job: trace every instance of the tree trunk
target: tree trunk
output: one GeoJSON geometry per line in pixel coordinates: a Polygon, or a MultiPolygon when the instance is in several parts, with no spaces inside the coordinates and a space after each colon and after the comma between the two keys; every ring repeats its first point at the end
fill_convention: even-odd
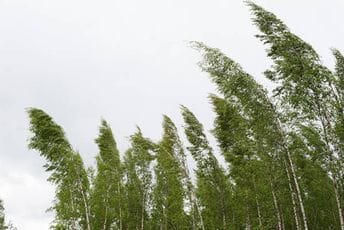
{"type": "MultiPolygon", "coordinates": [[[[197,211],[200,219],[201,229],[204,230],[205,230],[204,223],[202,215],[200,208],[200,207],[196,198],[195,198],[197,211]]],[[[195,196],[195,194],[193,195],[195,196]]]]}
{"type": "Polygon", "coordinates": [[[85,213],[87,228],[87,230],[91,230],[89,215],[89,211],[88,207],[87,200],[82,187],[79,180],[78,179],[79,188],[82,195],[85,211],[87,213],[85,213]]]}
{"type": "Polygon", "coordinates": [[[260,210],[260,206],[257,198],[255,195],[255,199],[257,207],[257,212],[259,223],[259,229],[262,229],[262,219],[260,210]]]}
{"type": "Polygon", "coordinates": [[[90,215],[87,202],[86,196],[83,190],[82,184],[81,184],[80,180],[80,176],[76,170],[78,178],[77,181],[76,181],[81,193],[82,197],[85,210],[85,215],[87,227],[87,230],[91,230],[90,221],[90,215]]]}
{"type": "Polygon", "coordinates": [[[105,207],[105,217],[103,225],[103,230],[106,230],[107,218],[107,207],[105,207]]]}
{"type": "Polygon", "coordinates": [[[246,207],[247,211],[246,220],[246,230],[251,230],[251,222],[249,212],[249,208],[247,204],[246,207]]]}
{"type": "Polygon", "coordinates": [[[286,149],[288,160],[290,165],[292,176],[292,177],[294,181],[295,186],[297,195],[299,202],[300,207],[303,220],[304,225],[304,229],[307,230],[308,230],[307,218],[305,213],[304,204],[303,206],[303,201],[297,178],[294,167],[294,162],[293,164],[292,159],[290,153],[288,149],[286,149]]]}
{"type": "Polygon", "coordinates": [[[118,181],[117,188],[118,195],[119,201],[119,223],[120,227],[119,225],[119,230],[122,230],[123,229],[122,222],[122,212],[121,195],[120,181],[118,181]]]}
{"type": "Polygon", "coordinates": [[[178,162],[179,160],[181,167],[182,165],[182,169],[186,183],[187,193],[191,206],[192,225],[192,229],[195,230],[197,229],[196,216],[195,218],[196,212],[195,214],[196,211],[198,216],[199,216],[201,227],[202,230],[205,230],[204,225],[203,218],[201,214],[200,209],[198,205],[198,201],[197,200],[194,192],[194,188],[192,182],[191,183],[190,173],[186,164],[186,161],[185,156],[181,155],[182,156],[177,156],[178,162]]]}
{"type": "Polygon", "coordinates": [[[289,188],[290,189],[292,201],[293,207],[294,216],[295,220],[296,228],[298,230],[300,230],[300,225],[297,210],[297,208],[295,194],[292,184],[290,176],[290,172],[289,172],[287,164],[284,159],[284,163],[287,176],[289,188]]]}
{"type": "Polygon", "coordinates": [[[253,180],[253,186],[255,195],[253,196],[255,196],[255,200],[257,208],[257,213],[259,224],[259,229],[262,229],[262,219],[260,210],[260,206],[257,198],[257,191],[255,182],[253,180]]]}
{"type": "Polygon", "coordinates": [[[296,192],[300,207],[303,221],[304,227],[305,230],[308,230],[307,218],[304,207],[300,189],[296,174],[295,169],[295,167],[292,158],[285,139],[286,136],[280,122],[279,118],[277,118],[277,127],[281,136],[281,145],[285,151],[288,163],[290,167],[291,173],[291,177],[293,181],[295,186],[296,192]]]}
{"type": "Polygon", "coordinates": [[[282,230],[281,214],[280,213],[277,200],[275,193],[274,188],[271,177],[269,178],[270,180],[270,184],[273,200],[275,211],[277,219],[277,222],[278,230],[282,230]]]}
{"type": "Polygon", "coordinates": [[[333,180],[333,185],[336,199],[337,209],[338,207],[338,212],[340,223],[340,229],[343,230],[344,230],[344,227],[343,214],[341,206],[340,199],[338,192],[337,185],[335,181],[335,179],[331,179],[333,180]]]}
{"type": "MultiPolygon", "coordinates": [[[[327,148],[331,155],[330,155],[329,159],[332,165],[334,160],[333,158],[333,154],[336,153],[336,151],[330,143],[330,140],[328,134],[328,130],[330,122],[326,118],[325,121],[321,116],[320,118],[322,127],[323,135],[325,141],[327,146],[327,148]]],[[[338,214],[340,222],[340,229],[343,230],[344,230],[344,225],[343,214],[340,201],[340,195],[338,192],[338,188],[337,184],[336,175],[337,173],[330,169],[329,171],[333,174],[332,179],[336,200],[337,207],[338,211],[338,214]]],[[[320,105],[316,104],[318,105],[318,111],[322,111],[320,109],[320,105]]],[[[341,157],[341,154],[337,152],[338,158],[339,157],[341,157]]],[[[325,118],[327,117],[326,115],[325,118]]]]}
{"type": "MultiPolygon", "coordinates": [[[[292,179],[294,183],[300,207],[303,221],[305,230],[308,230],[307,218],[305,212],[302,198],[300,189],[295,170],[295,167],[289,150],[286,141],[286,135],[283,128],[281,124],[282,124],[278,115],[275,118],[276,124],[276,128],[277,128],[280,135],[281,140],[280,144],[281,146],[285,151],[287,159],[288,162],[291,170],[291,175],[288,174],[288,171],[287,173],[289,182],[290,185],[290,179],[292,179]]],[[[271,103],[270,102],[270,106],[272,110],[275,114],[277,114],[275,106],[271,103]]],[[[294,212],[295,214],[295,209],[294,212]]]]}

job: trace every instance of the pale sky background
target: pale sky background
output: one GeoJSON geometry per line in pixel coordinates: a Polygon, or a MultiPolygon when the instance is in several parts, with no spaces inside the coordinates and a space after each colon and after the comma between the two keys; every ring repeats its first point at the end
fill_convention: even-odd
{"type": "MultiPolygon", "coordinates": [[[[0,198],[4,199],[7,216],[20,230],[47,230],[53,215],[45,212],[52,202],[54,189],[46,180],[47,176],[42,167],[44,162],[36,152],[27,150],[28,122],[25,107],[37,107],[46,111],[62,126],[74,148],[80,151],[87,165],[93,165],[97,149],[94,140],[97,135],[101,116],[111,124],[119,147],[122,152],[128,147],[127,137],[135,131],[135,124],[140,126],[146,136],[158,141],[161,134],[162,113],[169,115],[180,128],[182,124],[179,105],[184,104],[194,111],[207,130],[211,130],[213,114],[207,98],[208,94],[214,91],[214,86],[196,64],[200,59],[200,54],[188,47],[186,41],[196,40],[221,49],[238,62],[261,83],[268,85],[261,73],[270,65],[262,45],[254,36],[258,31],[251,25],[249,8],[240,0],[80,0],[0,0],[0,198]]],[[[313,45],[328,66],[332,68],[334,62],[329,49],[334,46],[344,52],[344,0],[257,0],[256,2],[276,14],[298,35],[313,45]]]]}

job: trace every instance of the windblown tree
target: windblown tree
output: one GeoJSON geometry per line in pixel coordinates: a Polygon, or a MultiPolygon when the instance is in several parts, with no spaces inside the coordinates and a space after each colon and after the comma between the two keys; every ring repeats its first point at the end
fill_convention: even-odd
{"type": "Polygon", "coordinates": [[[150,219],[152,202],[151,197],[153,182],[153,176],[151,170],[151,164],[154,159],[154,153],[156,146],[152,141],[142,136],[142,131],[138,128],[137,132],[130,137],[131,146],[127,151],[125,155],[125,160],[124,160],[126,184],[125,183],[127,212],[126,217],[126,221],[128,229],[148,229],[151,224],[150,219]]]}
{"type": "Polygon", "coordinates": [[[123,175],[119,152],[111,129],[105,120],[102,120],[99,131],[99,135],[96,141],[100,152],[96,158],[97,162],[97,174],[94,180],[94,184],[91,195],[92,215],[92,223],[93,229],[123,229],[124,207],[123,175]]]}
{"type": "Polygon", "coordinates": [[[50,173],[49,181],[56,185],[55,199],[52,208],[55,212],[54,228],[58,229],[76,229],[81,228],[91,230],[90,216],[89,195],[89,183],[86,171],[82,160],[79,154],[73,150],[66,137],[62,128],[54,122],[50,116],[40,109],[30,108],[28,112],[30,119],[30,130],[33,135],[30,139],[29,147],[38,151],[46,159],[45,170],[50,173]]]}
{"type": "Polygon", "coordinates": [[[259,181],[255,180],[254,176],[259,176],[261,173],[261,169],[257,167],[258,165],[257,155],[255,153],[250,139],[253,135],[249,133],[247,121],[240,115],[236,109],[232,107],[223,99],[213,96],[211,98],[215,107],[215,110],[218,115],[215,121],[215,126],[214,133],[220,144],[220,148],[224,154],[225,160],[229,163],[230,171],[230,176],[235,184],[233,198],[235,207],[232,215],[234,215],[234,228],[251,228],[251,226],[255,226],[262,225],[261,208],[261,204],[256,206],[255,200],[258,202],[257,198],[258,192],[256,188],[259,181]]]}
{"type": "MultiPolygon", "coordinates": [[[[290,188],[291,197],[293,201],[295,212],[295,223],[297,227],[299,223],[297,216],[297,206],[302,207],[302,199],[298,199],[297,193],[299,186],[292,157],[290,151],[286,145],[287,137],[280,125],[280,122],[274,107],[268,97],[265,90],[249,75],[243,71],[239,65],[218,50],[206,46],[200,43],[195,43],[196,48],[202,51],[204,59],[200,64],[201,68],[210,74],[211,78],[216,84],[220,92],[225,97],[222,100],[215,96],[211,96],[217,118],[215,121],[215,126],[214,133],[219,143],[226,160],[232,168],[231,173],[236,179],[236,183],[242,182],[241,186],[242,190],[240,196],[244,193],[246,197],[241,197],[246,202],[246,211],[242,211],[245,215],[245,226],[251,226],[254,218],[251,217],[252,209],[256,213],[258,225],[262,225],[262,218],[261,205],[259,205],[259,190],[258,192],[256,178],[269,178],[269,182],[265,182],[260,185],[269,185],[274,201],[275,212],[277,227],[282,228],[281,219],[282,217],[278,207],[277,201],[274,197],[277,193],[272,189],[275,187],[274,183],[273,173],[265,170],[273,168],[275,172],[281,171],[285,168],[288,175],[290,188]],[[285,164],[276,165],[280,158],[285,164]],[[250,202],[252,196],[255,198],[250,202]],[[257,173],[263,173],[261,176],[257,173]]],[[[237,190],[241,187],[237,185],[237,190]]]]}
{"type": "Polygon", "coordinates": [[[344,118],[343,108],[342,85],[343,80],[340,72],[342,67],[341,56],[338,51],[334,51],[337,61],[337,74],[334,74],[324,66],[322,64],[318,54],[311,46],[289,31],[286,25],[273,14],[267,11],[253,3],[249,2],[252,11],[254,16],[253,21],[262,33],[256,36],[268,46],[268,55],[274,63],[271,69],[266,71],[264,75],[278,85],[274,90],[274,97],[278,100],[285,117],[291,127],[301,131],[303,128],[312,129],[318,133],[321,141],[326,148],[321,157],[317,156],[332,181],[338,209],[338,213],[341,229],[344,229],[343,209],[341,201],[343,198],[343,186],[341,182],[343,177],[343,150],[342,146],[341,133],[337,131],[341,125],[344,118]]]}
{"type": "MultiPolygon", "coordinates": [[[[274,90],[275,94],[276,105],[273,104],[264,91],[260,90],[256,83],[249,82],[247,76],[239,66],[216,49],[212,49],[199,43],[195,45],[204,52],[204,60],[201,64],[202,69],[209,72],[213,80],[218,86],[220,92],[225,96],[225,100],[236,107],[246,120],[248,118],[250,131],[256,132],[253,143],[265,143],[260,141],[262,136],[258,131],[265,130],[264,138],[268,140],[270,135],[276,144],[276,150],[281,149],[285,156],[285,166],[293,202],[296,228],[308,229],[307,217],[304,199],[308,192],[301,188],[298,176],[301,172],[295,163],[295,159],[300,151],[300,146],[295,144],[295,136],[303,135],[303,130],[313,128],[319,135],[327,149],[320,161],[324,169],[329,172],[328,176],[332,179],[337,202],[339,218],[342,226],[342,213],[340,199],[338,192],[338,179],[343,167],[340,162],[340,139],[334,135],[333,127],[339,127],[336,124],[342,115],[340,111],[341,106],[336,86],[340,81],[328,70],[322,66],[316,53],[311,47],[289,31],[285,25],[272,14],[254,4],[249,2],[255,17],[254,21],[264,34],[258,36],[266,43],[272,45],[267,54],[274,60],[273,70],[266,71],[267,78],[281,84],[274,90]],[[331,118],[332,113],[338,115],[331,118]],[[262,129],[254,129],[260,125],[262,129]],[[295,132],[290,130],[300,130],[295,132]]],[[[322,170],[318,166],[312,169],[322,170]]],[[[307,160],[307,155],[302,158],[307,160]]],[[[250,136],[246,133],[245,138],[250,136]]],[[[221,132],[226,130],[220,129],[221,132]]]]}
{"type": "Polygon", "coordinates": [[[179,161],[176,155],[176,133],[175,127],[171,120],[166,116],[164,116],[163,125],[163,135],[162,139],[158,145],[156,156],[157,161],[155,167],[156,182],[153,193],[153,229],[160,229],[164,230],[171,229],[189,229],[191,225],[185,209],[185,205],[186,192],[183,186],[183,171],[179,161]]]}
{"type": "MultiPolygon", "coordinates": [[[[190,144],[185,151],[176,126],[168,116],[163,117],[163,137],[157,144],[143,136],[140,129],[130,137],[130,148],[125,152],[123,164],[110,127],[106,122],[102,121],[96,143],[100,149],[96,159],[95,176],[90,176],[85,168],[79,153],[74,150],[60,127],[44,111],[33,108],[28,110],[31,135],[29,147],[38,151],[46,159],[45,170],[50,173],[49,181],[56,185],[55,199],[51,209],[55,212],[55,218],[51,228],[56,229],[85,229],[89,230],[132,229],[194,229],[298,229],[339,229],[344,230],[343,208],[344,203],[344,57],[338,50],[332,49],[336,64],[334,72],[324,66],[315,50],[308,44],[292,33],[275,15],[248,1],[253,15],[253,21],[260,31],[258,37],[267,47],[267,53],[274,63],[265,73],[266,77],[275,83],[272,95],[238,64],[219,50],[197,42],[191,44],[202,53],[201,69],[208,73],[217,88],[219,96],[211,94],[210,99],[215,115],[213,134],[228,167],[224,169],[216,159],[214,150],[209,144],[202,125],[188,108],[182,107],[185,134],[190,144]],[[187,160],[187,153],[191,154],[196,163],[194,184],[187,160]]],[[[3,205],[0,201],[0,229],[5,229],[3,205]]]]}
{"type": "Polygon", "coordinates": [[[187,164],[186,156],[181,140],[180,140],[176,126],[168,116],[164,116],[164,129],[166,129],[168,136],[171,142],[171,147],[180,167],[182,176],[182,184],[185,192],[186,198],[184,203],[185,207],[188,211],[188,215],[191,219],[191,228],[194,229],[199,228],[204,229],[203,222],[198,205],[195,194],[195,189],[192,183],[188,165],[187,164]]]}
{"type": "Polygon", "coordinates": [[[204,225],[204,229],[227,229],[232,225],[231,192],[231,185],[228,178],[225,174],[224,169],[219,164],[213,153],[203,129],[202,125],[191,111],[187,108],[183,106],[182,109],[182,113],[185,124],[185,133],[191,145],[187,148],[193,157],[197,164],[196,175],[197,184],[196,193],[197,198],[199,201],[199,207],[204,225]]]}

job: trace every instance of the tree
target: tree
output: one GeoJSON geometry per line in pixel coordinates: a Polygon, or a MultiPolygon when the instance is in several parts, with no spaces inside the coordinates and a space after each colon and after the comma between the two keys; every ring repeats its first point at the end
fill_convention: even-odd
{"type": "MultiPolygon", "coordinates": [[[[176,126],[168,116],[163,117],[163,137],[157,144],[145,137],[139,128],[130,138],[130,148],[125,152],[123,164],[110,126],[103,119],[96,142],[99,148],[96,172],[93,177],[93,168],[85,169],[80,154],[73,150],[62,129],[44,111],[32,108],[28,110],[32,135],[29,147],[38,151],[46,160],[45,170],[50,173],[49,181],[56,185],[56,197],[52,208],[55,212],[54,229],[157,229],[161,230],[174,229],[298,229],[344,229],[343,209],[344,194],[344,57],[337,49],[332,50],[337,63],[333,72],[324,66],[315,50],[308,44],[291,32],[284,23],[271,13],[249,1],[248,5],[253,13],[253,21],[260,31],[258,37],[267,47],[267,53],[274,63],[264,75],[276,84],[272,95],[238,64],[218,49],[212,48],[198,42],[192,42],[193,46],[203,54],[199,65],[216,85],[219,95],[211,94],[209,98],[215,114],[213,133],[227,165],[226,170],[220,165],[199,121],[188,108],[181,106],[185,132],[189,145],[185,151],[176,126]],[[194,186],[187,159],[188,152],[196,162],[196,186],[194,186]]],[[[6,229],[3,204],[0,199],[0,229],[6,229]]]]}
{"type": "Polygon", "coordinates": [[[231,226],[231,214],[232,210],[230,206],[231,204],[231,185],[227,177],[223,168],[219,164],[210,146],[206,136],[204,133],[202,124],[197,119],[193,113],[186,107],[182,106],[182,113],[185,125],[185,133],[191,145],[191,146],[187,148],[197,163],[196,175],[197,181],[196,195],[199,202],[199,208],[201,211],[201,216],[204,221],[204,229],[227,229],[231,226]]]}
{"type": "Polygon", "coordinates": [[[111,129],[105,120],[102,120],[99,130],[99,136],[95,141],[97,144],[100,152],[96,158],[97,162],[97,174],[94,180],[94,186],[92,190],[91,197],[92,210],[93,222],[92,220],[93,229],[123,229],[123,221],[124,215],[123,206],[124,208],[123,200],[124,194],[123,189],[123,172],[120,160],[120,156],[111,129]]]}
{"type": "Polygon", "coordinates": [[[126,182],[125,187],[126,193],[127,215],[127,223],[128,229],[141,229],[141,230],[149,228],[150,222],[151,206],[152,202],[151,197],[153,178],[151,170],[151,163],[154,159],[154,152],[157,146],[152,141],[144,137],[143,136],[141,130],[137,127],[137,132],[130,137],[131,147],[126,152],[124,161],[126,182]]]}
{"type": "Polygon", "coordinates": [[[171,120],[166,116],[164,116],[163,125],[163,136],[158,146],[156,154],[157,163],[155,167],[156,183],[153,193],[153,229],[160,229],[164,230],[171,229],[188,229],[190,227],[187,214],[184,208],[184,204],[186,193],[183,186],[183,181],[184,177],[180,163],[177,158],[175,149],[176,139],[175,127],[171,120]]]}
{"type": "MultiPolygon", "coordinates": [[[[289,31],[286,25],[273,14],[251,2],[248,2],[254,16],[253,21],[262,33],[256,36],[268,46],[268,55],[274,63],[271,69],[266,71],[265,74],[269,79],[278,84],[274,91],[274,97],[278,99],[279,103],[285,114],[285,119],[289,121],[289,125],[296,129],[299,129],[305,126],[314,127],[317,131],[326,147],[326,152],[320,159],[321,163],[331,177],[336,198],[341,229],[344,229],[344,221],[341,200],[343,196],[340,188],[344,186],[340,183],[343,173],[343,158],[344,154],[341,146],[340,133],[336,132],[336,127],[339,127],[344,118],[343,109],[343,104],[341,96],[341,89],[342,81],[340,75],[341,64],[340,59],[341,54],[337,51],[333,51],[337,59],[337,74],[334,74],[324,66],[322,64],[318,54],[311,46],[289,31]]],[[[306,218],[303,214],[305,227],[307,229],[306,218]]]]}
{"type": "MultiPolygon", "coordinates": [[[[285,165],[280,165],[276,168],[284,168],[288,175],[290,191],[294,206],[294,210],[296,226],[299,225],[296,211],[298,205],[302,211],[303,202],[295,167],[294,161],[287,143],[288,137],[284,129],[281,124],[281,121],[275,107],[268,97],[266,92],[251,76],[244,72],[240,66],[217,49],[210,48],[201,43],[194,43],[195,47],[203,52],[203,61],[199,63],[202,69],[210,74],[211,79],[217,84],[219,92],[224,95],[224,103],[219,104],[213,100],[215,111],[219,116],[218,127],[215,127],[214,133],[218,140],[225,157],[230,164],[232,160],[231,154],[247,155],[240,158],[247,159],[262,159],[262,162],[267,164],[276,162],[277,159],[282,159],[285,165]],[[225,114],[221,114],[222,108],[215,109],[217,105],[225,106],[225,114]],[[236,114],[233,118],[233,112],[236,114]],[[236,117],[234,121],[230,121],[236,117]],[[228,122],[233,122],[232,125],[228,122]]],[[[247,215],[249,214],[249,210],[247,210],[247,215]]],[[[258,205],[256,205],[258,213],[258,205]]],[[[246,172],[250,171],[247,168],[246,172]]],[[[247,180],[242,181],[247,182],[247,180]]]]}
{"type": "Polygon", "coordinates": [[[74,151],[65,136],[63,129],[53,121],[51,117],[42,110],[34,108],[30,108],[28,112],[30,120],[30,130],[33,135],[30,139],[29,148],[37,150],[46,160],[44,167],[47,172],[50,172],[49,181],[56,185],[55,200],[52,208],[55,212],[54,228],[58,229],[74,229],[81,228],[91,230],[89,199],[89,183],[86,171],[83,164],[80,154],[74,151]]]}

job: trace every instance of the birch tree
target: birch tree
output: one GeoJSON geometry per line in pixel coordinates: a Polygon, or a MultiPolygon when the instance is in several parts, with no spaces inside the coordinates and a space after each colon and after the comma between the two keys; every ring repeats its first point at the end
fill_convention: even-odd
{"type": "Polygon", "coordinates": [[[154,152],[157,146],[152,141],[142,136],[142,131],[138,128],[137,132],[130,137],[131,146],[126,152],[124,161],[126,182],[125,186],[126,192],[127,218],[127,225],[129,229],[149,229],[151,222],[150,218],[152,210],[151,209],[152,202],[151,197],[153,178],[151,170],[151,164],[155,157],[154,152]]]}
{"type": "MultiPolygon", "coordinates": [[[[268,97],[266,91],[251,76],[244,72],[240,66],[217,49],[210,48],[201,43],[194,43],[195,47],[203,52],[203,60],[199,63],[201,68],[208,73],[217,86],[220,93],[224,95],[226,103],[229,103],[243,121],[238,129],[242,133],[241,136],[247,141],[241,146],[241,140],[232,139],[226,140],[218,140],[226,146],[233,148],[237,143],[248,152],[253,151],[250,155],[255,155],[267,162],[274,162],[274,158],[284,160],[287,173],[290,179],[290,191],[293,203],[299,207],[294,207],[295,211],[295,218],[296,226],[298,226],[298,221],[296,209],[300,208],[306,227],[306,218],[303,205],[303,200],[297,176],[295,164],[288,146],[288,137],[275,106],[268,97]],[[254,143],[252,147],[249,147],[250,143],[254,143]]],[[[227,131],[220,128],[220,133],[227,131]]],[[[228,151],[225,147],[223,151],[228,151]]]]}
{"type": "Polygon", "coordinates": [[[182,113],[185,125],[185,133],[191,145],[187,148],[193,157],[197,164],[197,167],[195,171],[197,184],[196,193],[200,207],[202,220],[204,223],[204,229],[228,229],[231,225],[232,218],[231,197],[232,193],[229,179],[226,175],[224,170],[220,165],[215,157],[204,132],[202,124],[197,119],[193,113],[186,107],[182,106],[182,113]]]}
{"type": "Polygon", "coordinates": [[[124,204],[123,203],[123,183],[122,181],[123,175],[119,152],[111,129],[105,120],[102,120],[99,130],[99,136],[95,141],[97,144],[99,149],[99,153],[96,158],[97,162],[97,175],[95,176],[91,199],[92,205],[93,223],[94,229],[103,229],[105,230],[113,228],[118,229],[123,229],[124,204]]]}
{"type": "MultiPolygon", "coordinates": [[[[248,2],[254,16],[253,20],[255,24],[262,33],[256,36],[268,46],[267,52],[273,63],[272,68],[266,71],[264,75],[278,85],[274,90],[274,97],[277,98],[291,126],[297,129],[301,126],[306,126],[315,127],[326,147],[326,152],[321,159],[323,167],[328,171],[328,175],[332,178],[334,193],[335,191],[341,229],[344,229],[344,225],[342,205],[340,201],[343,196],[341,189],[342,186],[340,181],[343,173],[343,150],[340,146],[340,137],[335,129],[344,117],[342,111],[343,105],[340,96],[340,78],[340,74],[335,75],[322,64],[318,54],[312,47],[297,36],[290,32],[286,25],[273,14],[251,2],[248,2]]],[[[307,230],[306,216],[302,210],[304,226],[307,230]]],[[[335,57],[340,57],[336,51],[335,57]]],[[[341,69],[339,67],[337,63],[337,70],[341,69]]]]}
{"type": "Polygon", "coordinates": [[[167,230],[168,229],[190,229],[191,225],[187,214],[185,208],[184,204],[186,196],[186,192],[183,186],[183,181],[184,175],[180,163],[176,157],[175,146],[176,142],[174,125],[171,127],[171,120],[166,116],[164,116],[163,125],[163,136],[158,146],[156,157],[157,161],[155,166],[156,184],[154,188],[153,195],[153,229],[167,230]]]}
{"type": "Polygon", "coordinates": [[[32,134],[29,144],[29,148],[37,150],[46,160],[44,167],[46,171],[50,173],[48,181],[52,182],[56,186],[55,199],[52,208],[55,212],[55,219],[52,227],[59,229],[84,229],[91,230],[89,196],[89,183],[86,171],[82,160],[79,153],[73,150],[64,133],[63,129],[53,121],[51,117],[42,110],[33,108],[29,108],[28,112],[30,120],[30,130],[32,134]]]}

